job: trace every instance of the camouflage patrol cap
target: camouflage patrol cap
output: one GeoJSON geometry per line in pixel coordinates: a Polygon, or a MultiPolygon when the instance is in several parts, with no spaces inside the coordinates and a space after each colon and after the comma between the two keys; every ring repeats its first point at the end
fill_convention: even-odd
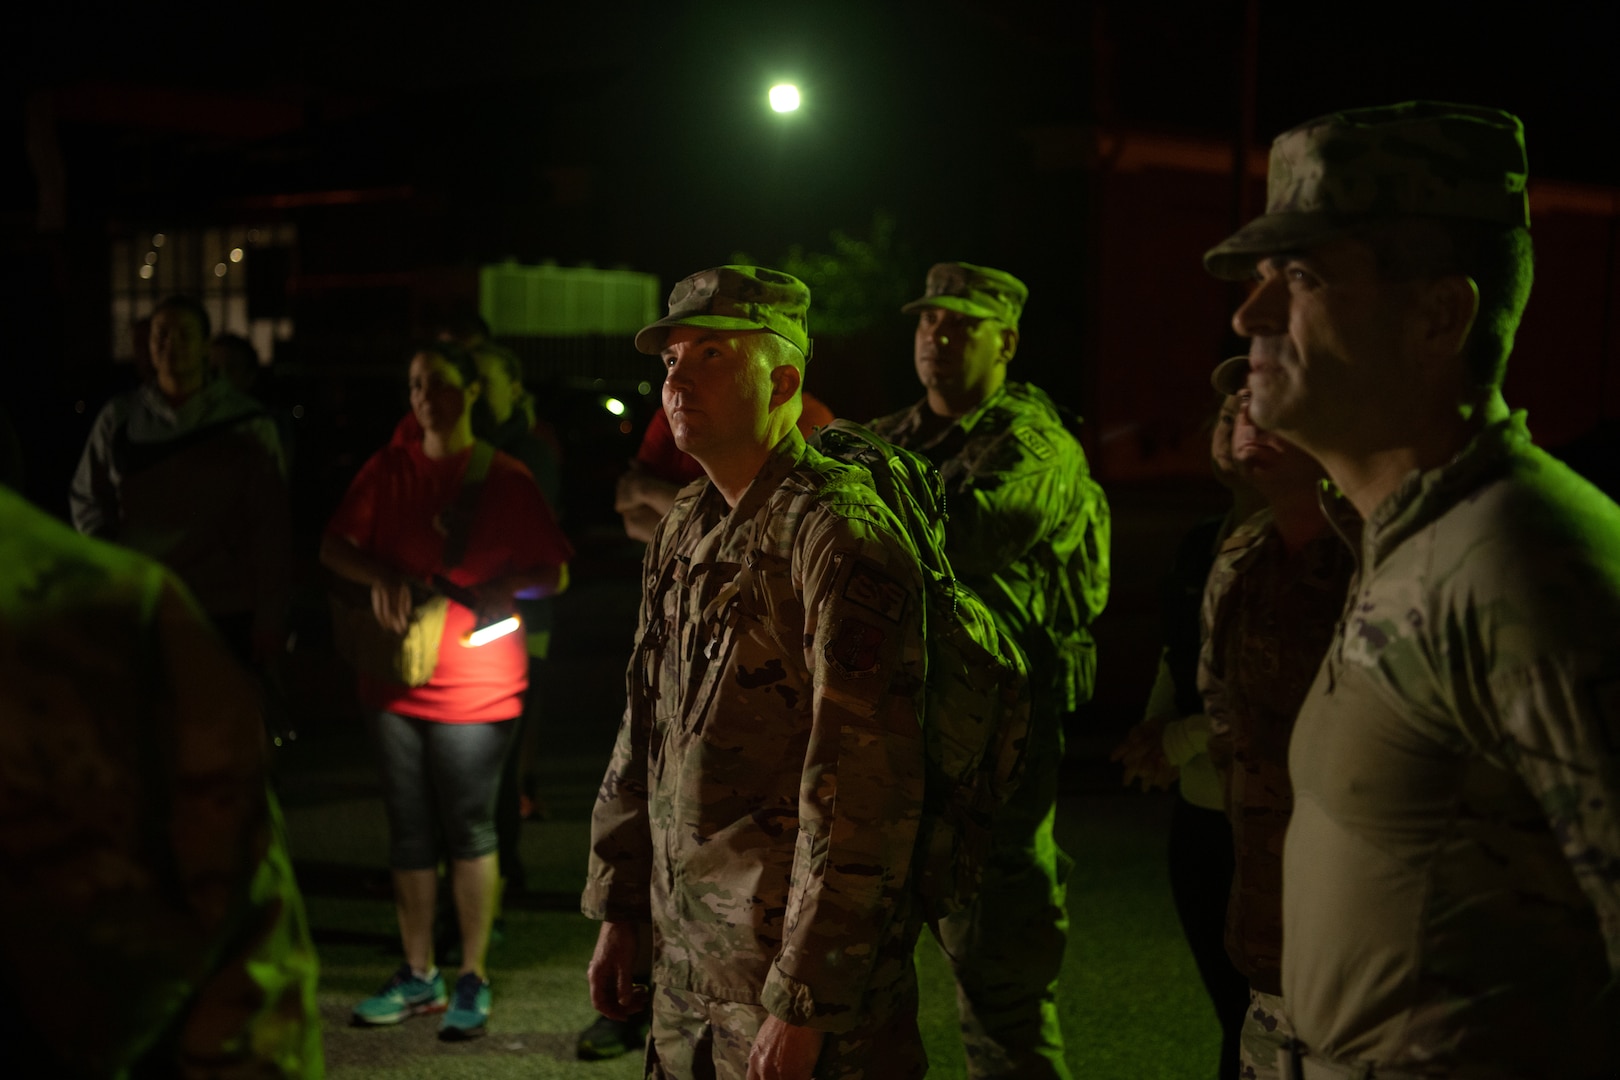
{"type": "Polygon", "coordinates": [[[1510,113],[1492,108],[1424,101],[1350,110],[1313,119],[1275,138],[1270,155],[1266,212],[1204,255],[1205,268],[1214,276],[1235,281],[1251,275],[1255,257],[1304,248],[1330,238],[1356,220],[1412,215],[1476,220],[1528,228],[1527,169],[1522,123],[1510,113]]]}
{"type": "Polygon", "coordinates": [[[1231,357],[1219,364],[1211,373],[1211,385],[1221,394],[1230,396],[1244,389],[1250,369],[1249,357],[1245,354],[1231,357]]]}
{"type": "Polygon", "coordinates": [[[637,332],[634,345],[642,354],[657,355],[662,352],[670,327],[685,326],[732,330],[767,330],[789,341],[808,359],[813,351],[808,332],[807,314],[811,299],[810,289],[796,277],[763,267],[728,265],[697,272],[676,283],[668,299],[668,315],[637,332]]]}
{"type": "Polygon", "coordinates": [[[932,307],[958,312],[977,318],[993,318],[1015,329],[1028,297],[1028,289],[1022,281],[1004,271],[962,262],[942,262],[931,267],[927,276],[924,296],[903,306],[900,310],[905,313],[913,313],[932,307]]]}

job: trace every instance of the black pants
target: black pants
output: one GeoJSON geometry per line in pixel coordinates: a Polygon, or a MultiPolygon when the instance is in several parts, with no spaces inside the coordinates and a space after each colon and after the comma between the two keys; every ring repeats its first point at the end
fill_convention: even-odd
{"type": "Polygon", "coordinates": [[[1199,807],[1178,796],[1171,817],[1168,846],[1169,876],[1174,903],[1195,963],[1213,1006],[1222,1032],[1219,1080],[1237,1080],[1239,1073],[1239,1037],[1249,1002],[1249,984],[1232,963],[1225,948],[1226,916],[1234,870],[1234,854],[1230,824],[1222,812],[1199,807]]]}
{"type": "Polygon", "coordinates": [[[473,860],[496,851],[494,812],[499,775],[517,725],[514,720],[463,724],[434,722],[387,712],[372,713],[372,731],[379,760],[390,833],[390,866],[397,870],[433,869],[441,857],[435,826],[440,830],[450,858],[473,860]]]}

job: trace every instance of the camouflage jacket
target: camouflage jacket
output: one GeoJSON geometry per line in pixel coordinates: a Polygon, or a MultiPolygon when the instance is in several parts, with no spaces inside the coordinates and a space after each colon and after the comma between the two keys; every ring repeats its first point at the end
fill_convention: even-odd
{"type": "Polygon", "coordinates": [[[1296,801],[1285,847],[1283,989],[1292,1020],[1314,1054],[1428,1075],[1568,1078],[1620,1075],[1616,977],[1620,964],[1620,508],[1530,442],[1522,413],[1489,426],[1449,464],[1410,476],[1369,516],[1360,546],[1360,572],[1342,623],[1298,718],[1288,758],[1296,801]]]}
{"type": "Polygon", "coordinates": [[[1038,697],[1053,693],[1058,709],[1071,711],[1091,698],[1095,677],[1095,648],[1089,627],[1106,603],[1109,587],[1110,515],[1104,492],[1091,476],[1083,451],[1049,398],[1035,386],[1008,381],[976,409],[936,434],[926,398],[909,408],[872,421],[871,429],[891,442],[927,456],[939,470],[947,493],[947,555],[957,576],[979,594],[1030,659],[1031,685],[1038,697]]]}
{"type": "MultiPolygon", "coordinates": [[[[1350,547],[1331,529],[1291,554],[1285,549],[1270,510],[1262,510],[1237,528],[1220,546],[1205,588],[1202,613],[1203,637],[1197,682],[1213,732],[1208,751],[1220,777],[1225,808],[1233,829],[1235,868],[1227,912],[1226,947],[1236,967],[1261,993],[1280,994],[1282,844],[1292,808],[1292,790],[1287,773],[1287,748],[1298,709],[1314,679],[1342,611],[1355,560],[1350,547]]],[[[1353,507],[1335,502],[1335,512],[1354,521],[1353,507]]]]}
{"type": "Polygon", "coordinates": [[[637,642],[627,674],[628,706],[592,819],[592,856],[582,908],[590,918],[653,921],[655,932],[654,980],[662,986],[763,1006],[783,1021],[842,1032],[883,1013],[908,980],[917,925],[912,913],[910,874],[923,800],[925,764],[920,722],[924,667],[921,572],[896,522],[857,469],[823,457],[794,430],[779,445],[733,511],[706,478],[684,488],[649,545],[637,642]]]}
{"type": "Polygon", "coordinates": [[[316,960],[273,798],[266,791],[265,733],[254,689],[170,572],[141,556],[78,536],[0,487],[0,926],[0,1030],[19,1025],[25,1034],[5,1041],[18,1076],[141,1075],[184,1077],[320,1077],[324,1072],[315,1000],[316,960]],[[35,1052],[53,1057],[53,1064],[28,1071],[19,1063],[35,1052]]]}

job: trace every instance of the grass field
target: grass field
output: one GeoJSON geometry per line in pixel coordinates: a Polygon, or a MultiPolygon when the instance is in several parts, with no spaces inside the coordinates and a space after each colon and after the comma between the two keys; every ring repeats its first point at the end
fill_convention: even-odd
{"type": "MultiPolygon", "coordinates": [[[[567,814],[527,827],[524,842],[532,892],[506,916],[507,938],[490,955],[496,1001],[488,1037],[468,1044],[439,1044],[434,1021],[423,1019],[386,1030],[347,1027],[349,1008],[383,982],[399,960],[392,911],[380,870],[373,871],[367,889],[327,890],[313,873],[305,888],[323,964],[320,997],[330,1075],[337,1080],[432,1077],[438,1080],[569,1077],[614,1080],[641,1076],[637,1057],[587,1064],[574,1059],[574,1037],[593,1017],[584,992],[584,972],[597,927],[574,912],[587,844],[587,823],[567,814]]],[[[1109,793],[1064,798],[1060,806],[1059,838],[1076,862],[1069,893],[1071,930],[1059,997],[1069,1061],[1075,1076],[1105,1080],[1196,1080],[1212,1074],[1218,1033],[1175,920],[1163,871],[1163,839],[1168,801],[1109,793]]],[[[965,1073],[956,1032],[954,989],[946,964],[926,931],[918,950],[923,1032],[934,1078],[959,1078],[965,1073]]],[[[338,806],[292,808],[288,816],[295,850],[316,865],[331,865],[338,852],[322,848],[337,842],[322,822],[341,815],[345,847],[371,834],[382,852],[381,808],[372,799],[356,799],[338,806]]]]}

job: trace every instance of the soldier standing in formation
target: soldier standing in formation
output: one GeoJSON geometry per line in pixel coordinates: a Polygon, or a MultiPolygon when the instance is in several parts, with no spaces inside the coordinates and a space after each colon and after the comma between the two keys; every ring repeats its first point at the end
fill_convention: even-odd
{"type": "Polygon", "coordinates": [[[1620,509],[1531,442],[1523,413],[1509,413],[1499,389],[1532,276],[1523,128],[1515,116],[1493,109],[1420,102],[1323,116],[1279,136],[1272,147],[1266,212],[1204,256],[1213,275],[1257,282],[1232,322],[1250,342],[1251,415],[1314,455],[1364,518],[1357,578],[1342,622],[1296,722],[1288,763],[1296,801],[1284,851],[1282,993],[1305,1053],[1299,1064],[1306,1078],[1424,1075],[1610,1077],[1620,1068],[1614,988],[1620,949],[1620,509]]]}
{"type": "Polygon", "coordinates": [[[1109,513],[1101,488],[1091,479],[1083,451],[1049,397],[1032,385],[1006,381],[1006,369],[1017,349],[1019,319],[1028,295],[1025,285],[1007,272],[951,261],[932,267],[923,297],[901,309],[918,314],[913,361],[927,394],[912,407],[872,422],[873,431],[930,459],[940,471],[947,495],[946,553],[957,576],[979,594],[1028,657],[1032,703],[1029,766],[1019,790],[998,817],[980,897],[971,907],[940,922],[937,932],[955,971],[970,1076],[1068,1077],[1054,997],[1067,939],[1064,882],[1071,862],[1052,839],[1062,742],[1061,717],[1091,698],[1096,657],[1089,626],[1105,604],[1109,582],[1109,513]]]}
{"type": "Polygon", "coordinates": [[[809,289],[792,276],[761,268],[728,266],[697,273],[675,285],[666,317],[640,331],[635,345],[666,364],[663,400],[677,444],[701,463],[707,476],[682,490],[648,547],[636,645],[627,674],[628,705],[594,813],[584,913],[604,922],[588,975],[595,1008],[619,1020],[645,1006],[648,991],[634,982],[640,923],[652,922],[654,947],[648,1075],[781,1077],[919,1077],[927,1068],[916,1024],[915,940],[918,929],[909,874],[922,809],[925,766],[920,724],[923,678],[922,581],[910,541],[861,471],[810,450],[795,427],[807,358],[809,289]]]}

